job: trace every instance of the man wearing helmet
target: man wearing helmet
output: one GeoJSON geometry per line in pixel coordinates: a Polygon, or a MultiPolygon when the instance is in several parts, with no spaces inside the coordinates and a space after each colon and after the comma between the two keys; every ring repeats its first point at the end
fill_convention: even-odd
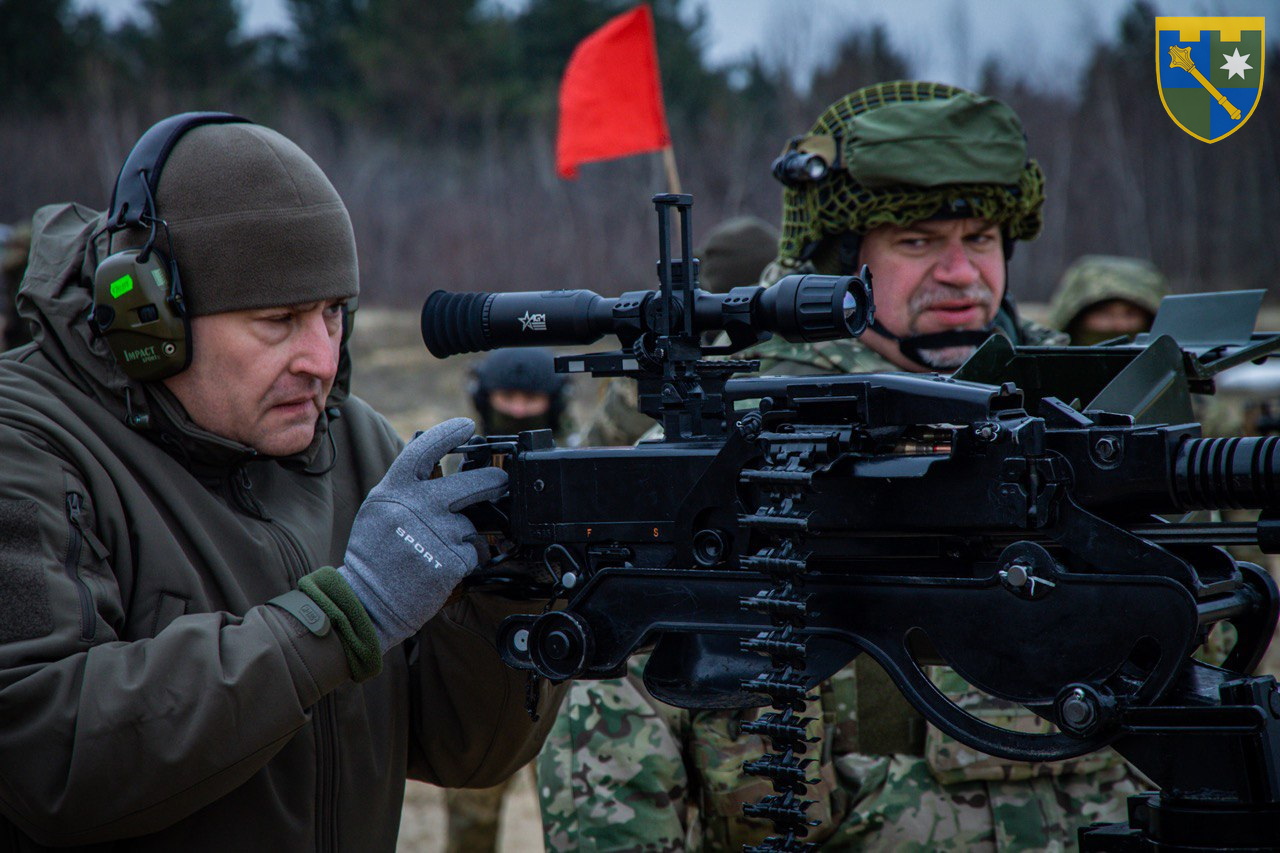
{"type": "Polygon", "coordinates": [[[1076,260],[1064,273],[1050,303],[1048,321],[1051,326],[1069,335],[1074,345],[1089,346],[1124,335],[1130,336],[1149,330],[1162,300],[1168,290],[1165,278],[1151,262],[1138,258],[1103,255],[1086,255],[1076,260]]]}
{"type": "Polygon", "coordinates": [[[479,417],[480,431],[485,435],[513,434],[523,430],[550,429],[559,435],[563,428],[567,391],[567,377],[554,371],[554,355],[548,350],[537,348],[497,350],[489,354],[474,369],[470,390],[473,405],[479,417]]]}
{"type": "MultiPolygon", "coordinates": [[[[743,354],[774,374],[885,371],[952,371],[993,332],[1021,343],[1065,343],[1065,337],[1019,319],[1006,287],[1007,260],[1017,240],[1033,238],[1040,230],[1044,177],[1038,165],[1028,158],[1021,122],[1009,107],[990,98],[940,84],[900,80],[860,89],[828,107],[808,134],[791,140],[773,170],[786,186],[778,256],[760,278],[766,286],[791,273],[851,274],[867,263],[875,280],[876,322],[860,340],[799,344],[773,339],[743,354]]],[[[864,655],[819,686],[803,712],[816,743],[808,817],[822,822],[805,840],[830,850],[1033,850],[1074,848],[1079,825],[1124,819],[1124,796],[1138,788],[1114,753],[1046,766],[1003,762],[962,747],[925,723],[876,664],[864,655]]],[[[548,849],[726,849],[762,841],[772,827],[741,816],[741,805],[770,793],[768,782],[742,775],[741,763],[767,750],[763,740],[740,730],[758,711],[689,713],[663,706],[646,693],[635,664],[624,680],[575,683],[538,761],[548,849]]],[[[971,713],[1002,726],[1040,732],[1047,724],[1017,706],[974,695],[954,672],[939,667],[934,681],[971,713]]]]}
{"type": "Polygon", "coordinates": [[[1049,330],[1020,320],[1006,288],[1007,261],[1017,240],[1032,239],[1040,232],[1045,177],[1036,161],[1028,159],[1025,136],[1018,116],[1002,102],[954,87],[916,81],[897,81],[863,88],[830,105],[807,135],[792,139],[773,169],[783,184],[783,230],[778,257],[761,278],[766,285],[792,273],[854,274],[865,262],[872,270],[876,300],[876,322],[859,340],[804,344],[768,343],[757,349],[768,371],[777,373],[901,369],[913,371],[952,371],[991,333],[1003,334],[1018,343],[1066,342],[1049,330]]]}

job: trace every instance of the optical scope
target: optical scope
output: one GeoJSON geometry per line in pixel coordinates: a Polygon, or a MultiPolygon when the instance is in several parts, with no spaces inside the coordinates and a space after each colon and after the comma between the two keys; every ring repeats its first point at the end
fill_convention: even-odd
{"type": "Polygon", "coordinates": [[[628,343],[647,333],[695,336],[707,331],[728,330],[744,325],[755,331],[775,332],[791,342],[810,342],[858,336],[872,320],[874,313],[869,276],[791,275],[766,288],[753,286],[737,287],[722,295],[697,289],[673,295],[669,317],[660,291],[635,291],[612,299],[588,290],[561,290],[494,293],[451,293],[438,289],[427,298],[422,313],[421,327],[424,341],[431,354],[441,359],[456,354],[514,346],[586,345],[609,333],[628,343]],[[684,307],[686,293],[692,297],[691,317],[684,307]]]}

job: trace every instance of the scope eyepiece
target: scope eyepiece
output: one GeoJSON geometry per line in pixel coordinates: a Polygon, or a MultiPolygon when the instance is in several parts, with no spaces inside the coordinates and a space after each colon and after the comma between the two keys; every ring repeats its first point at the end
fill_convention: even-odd
{"type": "Polygon", "coordinates": [[[773,331],[792,342],[813,342],[858,336],[868,327],[874,315],[869,272],[865,266],[861,276],[793,275],[785,277],[760,294],[758,315],[763,315],[758,327],[773,331]]]}

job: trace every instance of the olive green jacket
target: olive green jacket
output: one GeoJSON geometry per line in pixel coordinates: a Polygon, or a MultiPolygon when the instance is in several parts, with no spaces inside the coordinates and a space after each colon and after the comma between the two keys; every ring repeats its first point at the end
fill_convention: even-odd
{"type": "Polygon", "coordinates": [[[0,850],[37,850],[52,846],[138,850],[394,850],[406,777],[452,786],[490,786],[531,758],[545,734],[523,711],[525,679],[499,662],[490,637],[511,606],[470,596],[432,620],[415,638],[386,654],[380,675],[356,684],[337,633],[313,636],[292,615],[264,603],[293,588],[304,573],[341,562],[355,511],[402,446],[389,424],[338,382],[312,448],[295,458],[273,459],[198,429],[163,388],[131,385],[84,320],[90,303],[83,246],[99,216],[72,204],[37,213],[32,259],[18,308],[35,328],[35,341],[0,358],[0,680],[0,850]],[[125,425],[127,408],[150,419],[144,428],[125,425]]]}

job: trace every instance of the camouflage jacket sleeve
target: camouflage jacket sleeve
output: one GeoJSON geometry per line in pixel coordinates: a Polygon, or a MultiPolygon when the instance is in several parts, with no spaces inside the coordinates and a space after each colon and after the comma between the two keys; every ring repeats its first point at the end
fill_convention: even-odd
{"type": "Polygon", "coordinates": [[[627,379],[615,378],[605,383],[600,401],[584,421],[576,442],[581,446],[627,446],[633,444],[654,426],[654,420],[638,411],[638,394],[636,382],[627,379]]]}

